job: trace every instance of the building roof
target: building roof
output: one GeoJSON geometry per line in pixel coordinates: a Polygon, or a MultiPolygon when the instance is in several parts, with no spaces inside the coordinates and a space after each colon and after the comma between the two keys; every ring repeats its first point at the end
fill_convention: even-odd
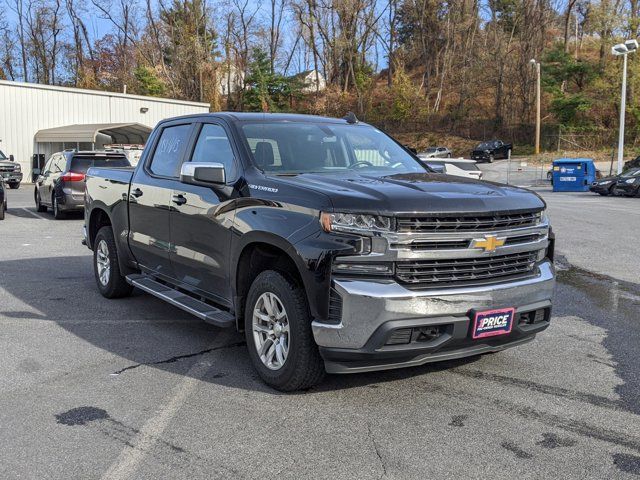
{"type": "Polygon", "coordinates": [[[117,92],[111,92],[99,90],[82,89],[78,88],[57,86],[58,85],[47,85],[32,83],[3,80],[0,80],[0,86],[55,91],[89,95],[113,97],[127,99],[133,99],[156,102],[202,107],[208,108],[210,105],[206,103],[165,98],[126,94],[117,92]]]}
{"type": "Polygon", "coordinates": [[[55,142],[59,143],[66,142],[72,143],[79,142],[95,143],[98,134],[103,134],[111,137],[113,143],[140,144],[145,144],[152,130],[150,127],[137,123],[106,123],[104,124],[78,124],[40,130],[34,135],[34,140],[41,143],[50,142],[55,142]]]}

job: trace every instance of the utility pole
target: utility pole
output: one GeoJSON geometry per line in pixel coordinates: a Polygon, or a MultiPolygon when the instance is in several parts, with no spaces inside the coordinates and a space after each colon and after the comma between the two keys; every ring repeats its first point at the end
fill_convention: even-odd
{"type": "Polygon", "coordinates": [[[535,153],[537,156],[540,152],[540,141],[541,119],[541,64],[534,59],[530,59],[530,64],[535,67],[536,71],[536,115],[535,138],[535,153]]]}
{"type": "Polygon", "coordinates": [[[621,92],[619,126],[618,151],[618,158],[617,171],[618,175],[622,173],[623,166],[624,148],[625,111],[626,109],[626,88],[627,66],[627,57],[629,53],[632,53],[638,50],[639,45],[637,40],[633,39],[620,44],[614,45],[612,48],[612,54],[616,56],[623,56],[623,67],[621,92]]]}

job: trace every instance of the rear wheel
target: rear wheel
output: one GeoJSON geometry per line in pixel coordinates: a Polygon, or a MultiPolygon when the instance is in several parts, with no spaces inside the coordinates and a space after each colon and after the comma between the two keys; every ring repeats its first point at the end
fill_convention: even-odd
{"type": "Polygon", "coordinates": [[[94,265],[94,273],[97,285],[100,292],[105,298],[117,298],[127,296],[132,292],[133,287],[127,283],[125,277],[120,273],[118,259],[118,254],[111,226],[104,226],[99,231],[94,241],[93,261],[94,265]]]}
{"type": "Polygon", "coordinates": [[[311,319],[304,290],[299,286],[276,271],[266,271],[259,274],[254,281],[248,293],[245,311],[245,334],[250,357],[254,367],[264,382],[278,390],[291,391],[308,388],[320,382],[324,375],[324,366],[313,337],[311,326],[311,319]]]}
{"type": "Polygon", "coordinates": [[[56,198],[55,193],[52,197],[52,202],[54,218],[58,220],[66,218],[64,217],[66,216],[64,212],[60,210],[60,208],[57,197],[56,198]]]}

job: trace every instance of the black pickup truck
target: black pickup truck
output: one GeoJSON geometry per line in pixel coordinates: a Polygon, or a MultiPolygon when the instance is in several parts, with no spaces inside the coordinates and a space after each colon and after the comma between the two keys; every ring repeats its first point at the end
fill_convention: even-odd
{"type": "Polygon", "coordinates": [[[220,113],[170,119],[157,124],[136,168],[91,168],[86,176],[85,241],[94,254],[95,279],[100,292],[107,298],[126,296],[134,286],[215,325],[244,331],[251,360],[264,382],[284,391],[306,388],[320,381],[324,374],[382,370],[497,351],[525,343],[549,325],[554,278],[553,237],[542,200],[532,191],[434,173],[406,148],[381,131],[350,116],[340,119],[284,114],[220,113]]]}

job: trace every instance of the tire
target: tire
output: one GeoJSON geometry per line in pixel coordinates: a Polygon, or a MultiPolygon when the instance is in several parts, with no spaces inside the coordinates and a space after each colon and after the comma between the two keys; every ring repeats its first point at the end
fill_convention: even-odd
{"type": "Polygon", "coordinates": [[[450,153],[448,153],[447,156],[447,158],[451,158],[452,154],[450,153]]]}
{"type": "Polygon", "coordinates": [[[36,208],[37,212],[44,212],[48,211],[46,206],[42,204],[40,194],[38,190],[36,188],[35,196],[35,200],[36,208]]]}
{"type": "Polygon", "coordinates": [[[10,190],[11,189],[18,189],[20,185],[20,182],[16,182],[18,183],[9,183],[10,190]]]}
{"type": "Polygon", "coordinates": [[[57,198],[54,193],[54,195],[52,195],[52,206],[54,218],[57,220],[63,219],[67,216],[66,215],[63,211],[60,210],[57,198]]]}
{"type": "Polygon", "coordinates": [[[607,192],[598,192],[599,195],[604,196],[608,196],[609,194],[608,190],[607,192]]]}
{"type": "Polygon", "coordinates": [[[94,275],[98,289],[103,296],[107,298],[119,298],[127,296],[131,294],[133,287],[127,283],[124,276],[120,273],[118,259],[118,254],[112,229],[110,226],[104,226],[99,231],[94,240],[93,257],[94,275]]]}
{"type": "Polygon", "coordinates": [[[494,161],[494,156],[492,153],[490,156],[489,154],[488,161],[489,163],[493,163],[494,161]]]}
{"type": "Polygon", "coordinates": [[[321,381],[325,375],[324,365],[314,340],[311,328],[311,319],[304,289],[288,279],[278,272],[269,270],[261,273],[256,277],[248,292],[245,313],[245,335],[250,358],[254,367],[264,382],[279,391],[291,391],[307,389],[321,381]],[[256,317],[256,325],[262,329],[254,329],[254,310],[260,311],[263,318],[256,317]],[[281,321],[275,321],[278,311],[285,314],[281,321]],[[257,349],[264,347],[263,360],[257,349]],[[280,356],[278,356],[278,345],[280,345],[280,356]]]}
{"type": "Polygon", "coordinates": [[[7,208],[7,206],[6,202],[2,202],[4,203],[0,206],[0,220],[4,220],[5,218],[5,212],[7,208]]]}

